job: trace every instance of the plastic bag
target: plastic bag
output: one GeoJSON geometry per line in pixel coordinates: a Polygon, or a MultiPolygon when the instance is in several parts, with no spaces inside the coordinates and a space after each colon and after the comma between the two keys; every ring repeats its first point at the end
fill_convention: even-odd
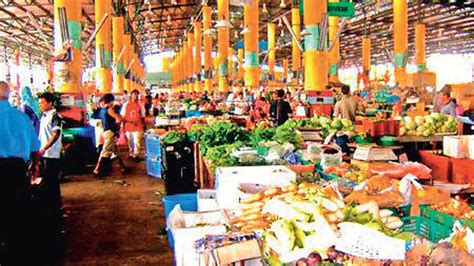
{"type": "Polygon", "coordinates": [[[320,155],[321,159],[321,166],[324,170],[325,169],[330,166],[339,166],[342,162],[343,155],[340,148],[338,146],[330,145],[326,145],[321,147],[321,151],[320,155]]]}
{"type": "Polygon", "coordinates": [[[297,154],[296,154],[292,152],[288,152],[284,155],[283,155],[282,159],[286,161],[289,165],[301,165],[301,161],[297,154]]]}
{"type": "Polygon", "coordinates": [[[407,162],[402,164],[398,163],[393,163],[390,165],[386,165],[379,167],[381,168],[375,167],[371,171],[375,174],[383,175],[390,178],[401,179],[409,174],[413,175],[419,179],[431,179],[431,169],[424,165],[416,162],[407,162]]]}
{"type": "Polygon", "coordinates": [[[402,178],[399,185],[399,190],[401,194],[405,200],[405,204],[407,204],[411,202],[412,188],[414,185],[417,190],[423,190],[423,188],[421,184],[417,182],[417,177],[411,174],[409,174],[402,178]]]}

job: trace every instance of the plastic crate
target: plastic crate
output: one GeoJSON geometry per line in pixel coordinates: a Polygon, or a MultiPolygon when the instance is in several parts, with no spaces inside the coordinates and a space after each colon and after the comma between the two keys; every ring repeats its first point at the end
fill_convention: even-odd
{"type": "Polygon", "coordinates": [[[406,217],[403,217],[402,220],[404,224],[401,229],[404,232],[410,232],[427,239],[434,243],[436,243],[441,240],[447,238],[451,234],[452,230],[449,228],[431,221],[431,220],[421,216],[410,216],[406,217]]]}
{"type": "Polygon", "coordinates": [[[156,157],[161,157],[162,153],[161,148],[160,137],[159,135],[151,134],[146,134],[145,136],[146,152],[148,155],[156,157]]]}
{"type": "MultiPolygon", "coordinates": [[[[432,221],[441,225],[447,227],[451,229],[456,221],[460,221],[461,224],[466,225],[472,229],[474,229],[474,220],[465,220],[437,211],[430,208],[430,205],[424,204],[419,206],[420,210],[420,215],[431,220],[432,221]]],[[[474,205],[470,207],[474,209],[474,205]]]]}
{"type": "Polygon", "coordinates": [[[188,110],[190,111],[186,111],[185,115],[187,118],[192,117],[200,117],[204,115],[198,110],[188,110]]]}
{"type": "Polygon", "coordinates": [[[372,137],[378,137],[386,135],[387,131],[387,123],[384,121],[379,121],[363,120],[362,126],[364,132],[368,132],[368,136],[369,135],[372,137]]]}
{"type": "Polygon", "coordinates": [[[267,155],[270,148],[271,147],[261,146],[257,146],[256,151],[257,151],[257,155],[261,156],[263,157],[267,155]]]}
{"type": "Polygon", "coordinates": [[[324,173],[323,169],[322,169],[319,164],[316,169],[317,169],[318,174],[320,175],[322,179],[329,181],[341,179],[340,177],[332,174],[328,174],[324,173]]]}
{"type": "MultiPolygon", "coordinates": [[[[198,211],[197,202],[197,194],[175,194],[177,195],[165,196],[162,200],[165,213],[165,218],[167,219],[169,214],[174,208],[178,203],[183,211],[198,211]]],[[[168,242],[170,247],[174,249],[174,240],[171,231],[167,229],[168,242]]]]}
{"type": "Polygon", "coordinates": [[[147,174],[154,177],[158,178],[162,178],[162,168],[161,159],[160,157],[156,157],[148,154],[146,156],[146,162],[147,174]]]}

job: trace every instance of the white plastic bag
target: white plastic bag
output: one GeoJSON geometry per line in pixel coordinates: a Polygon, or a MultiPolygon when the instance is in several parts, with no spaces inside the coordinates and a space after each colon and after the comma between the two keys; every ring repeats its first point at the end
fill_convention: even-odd
{"type": "Polygon", "coordinates": [[[417,181],[417,177],[411,174],[407,174],[406,176],[401,179],[399,186],[399,191],[405,200],[405,204],[407,204],[411,202],[411,197],[413,188],[412,188],[414,185],[417,190],[423,190],[423,189],[422,185],[418,182],[417,181]]]}

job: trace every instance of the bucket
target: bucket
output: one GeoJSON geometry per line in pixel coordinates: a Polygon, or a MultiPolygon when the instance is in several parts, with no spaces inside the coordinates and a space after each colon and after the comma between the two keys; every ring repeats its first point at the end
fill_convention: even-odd
{"type": "MultiPolygon", "coordinates": [[[[197,194],[193,193],[194,194],[179,194],[167,196],[163,197],[163,205],[165,213],[165,219],[167,219],[169,214],[178,203],[183,211],[197,211],[197,194]]],[[[174,248],[174,240],[171,231],[167,229],[168,240],[170,248],[174,248]]]]}

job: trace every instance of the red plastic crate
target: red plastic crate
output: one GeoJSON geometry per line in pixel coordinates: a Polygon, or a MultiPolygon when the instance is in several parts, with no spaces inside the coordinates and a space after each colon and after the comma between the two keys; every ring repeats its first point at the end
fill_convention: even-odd
{"type": "Polygon", "coordinates": [[[444,156],[436,154],[432,151],[419,151],[421,162],[432,170],[431,174],[435,180],[449,182],[451,181],[451,161],[449,157],[444,156]]]}

